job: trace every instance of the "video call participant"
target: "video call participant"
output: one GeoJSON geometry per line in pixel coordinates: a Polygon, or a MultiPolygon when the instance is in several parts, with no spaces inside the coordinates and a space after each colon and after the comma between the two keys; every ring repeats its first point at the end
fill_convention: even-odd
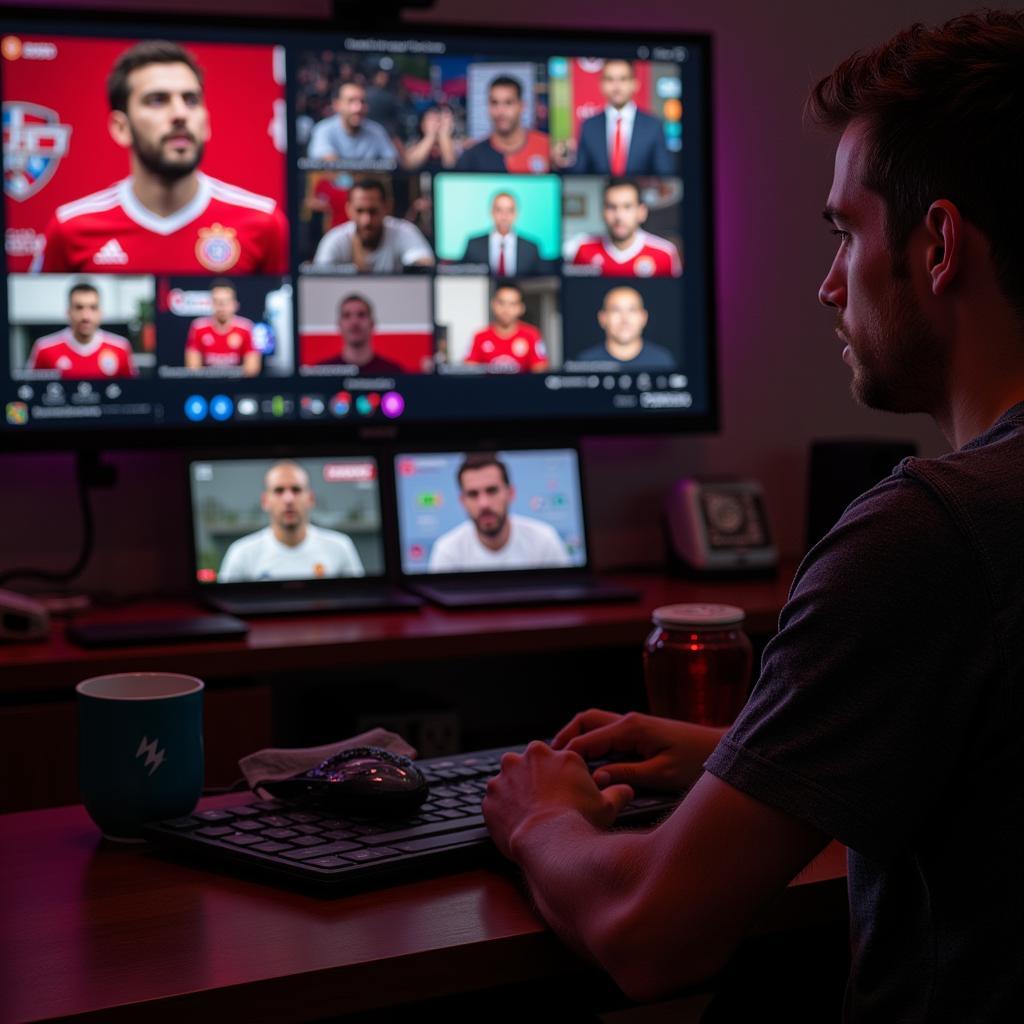
{"type": "Polygon", "coordinates": [[[525,128],[522,123],[523,106],[522,87],[519,81],[513,77],[501,75],[491,80],[488,90],[488,113],[492,126],[491,135],[470,143],[456,163],[455,170],[488,173],[545,173],[550,169],[548,134],[537,130],[525,128]]]}
{"type": "Polygon", "coordinates": [[[216,580],[221,583],[254,582],[264,580],[297,580],[365,576],[365,571],[353,541],[344,533],[318,527],[310,522],[310,514],[315,505],[315,498],[306,471],[294,461],[279,461],[266,472],[260,502],[270,524],[263,529],[234,541],[225,554],[216,580]]]}
{"type": "Polygon", "coordinates": [[[210,288],[211,316],[197,318],[191,322],[185,346],[184,361],[185,368],[196,369],[207,367],[242,367],[245,376],[257,376],[262,369],[262,355],[253,345],[253,321],[237,315],[239,304],[235,287],[229,281],[214,281],[210,288]]]}
{"type": "Polygon", "coordinates": [[[549,272],[548,261],[543,260],[536,243],[518,234],[515,230],[518,209],[516,199],[509,193],[503,192],[495,195],[491,207],[491,215],[494,227],[490,233],[469,237],[461,262],[466,263],[486,264],[497,277],[529,276],[549,272]]]}
{"type": "Polygon", "coordinates": [[[644,339],[643,333],[648,321],[648,315],[641,294],[633,287],[621,286],[609,290],[597,315],[598,322],[605,334],[604,344],[589,347],[573,357],[573,362],[594,363],[614,361],[623,369],[650,370],[672,369],[676,368],[676,359],[668,349],[644,339]]]}
{"type": "Polygon", "coordinates": [[[520,319],[526,309],[522,290],[514,283],[504,282],[496,286],[491,302],[491,324],[474,335],[470,351],[465,360],[466,365],[483,365],[494,372],[546,372],[549,368],[549,360],[544,342],[538,329],[520,319]]]}
{"type": "Polygon", "coordinates": [[[469,518],[437,539],[431,550],[428,569],[432,572],[447,572],[562,567],[571,564],[565,545],[551,524],[507,511],[516,497],[506,466],[492,453],[472,453],[467,454],[457,474],[461,503],[469,518]]]}
{"type": "Polygon", "coordinates": [[[607,236],[586,236],[572,241],[566,248],[566,261],[571,264],[598,267],[602,276],[625,276],[648,277],[681,276],[682,266],[676,246],[667,240],[641,229],[648,216],[648,209],[642,198],[639,186],[633,181],[618,181],[613,179],[604,189],[603,215],[607,230],[607,236]]]}
{"type": "Polygon", "coordinates": [[[126,273],[282,273],[286,271],[288,222],[274,200],[210,177],[198,170],[210,132],[210,116],[205,104],[202,72],[192,56],[176,42],[146,41],[132,47],[118,58],[107,82],[110,111],[107,128],[116,144],[130,151],[130,176],[108,188],[59,207],[46,230],[44,244],[35,255],[31,269],[49,272],[84,270],[126,273]]]}
{"type": "Polygon", "coordinates": [[[422,115],[420,121],[420,138],[406,147],[402,155],[402,164],[404,169],[410,171],[422,170],[436,173],[455,168],[457,158],[454,137],[455,122],[452,110],[448,107],[435,107],[427,108],[422,115]]]}
{"type": "Polygon", "coordinates": [[[72,286],[68,295],[67,317],[68,326],[60,331],[39,338],[33,346],[26,363],[26,370],[58,370],[63,379],[87,379],[137,376],[131,345],[126,338],[103,330],[100,326],[101,314],[99,293],[94,286],[83,282],[72,286]]]}
{"type": "Polygon", "coordinates": [[[840,133],[825,211],[836,249],[817,296],[830,312],[856,401],[881,411],[928,414],[952,449],[941,457],[907,459],[848,507],[836,525],[803,560],[749,700],[728,732],[645,716],[584,712],[554,738],[555,751],[539,743],[505,757],[482,808],[499,849],[524,866],[534,902],[557,935],[602,962],[629,997],[649,1001],[716,975],[763,912],[831,838],[846,845],[850,961],[845,996],[805,1000],[806,965],[764,987],[771,968],[727,986],[733,1006],[709,1006],[703,1019],[874,1022],[1013,1022],[1024,1012],[1024,918],[1021,667],[1024,663],[1024,474],[1024,277],[1020,188],[1024,134],[1006,128],[1024,107],[1024,12],[993,10],[958,17],[934,29],[917,23],[878,48],[852,54],[812,90],[807,106],[814,120],[840,133]],[[606,831],[633,791],[650,785],[687,794],[669,819],[642,834],[606,831]],[[592,780],[582,758],[603,762],[592,780]]]}
{"type": "Polygon", "coordinates": [[[368,299],[353,292],[342,299],[338,308],[338,324],[341,337],[341,351],[338,357],[322,361],[319,365],[353,365],[359,367],[359,373],[366,376],[391,376],[407,372],[397,363],[375,353],[373,346],[373,333],[375,322],[372,306],[368,299]]]}
{"type": "Polygon", "coordinates": [[[631,61],[620,59],[605,60],[601,75],[601,89],[606,105],[603,112],[585,120],[581,126],[578,144],[569,144],[565,155],[559,162],[575,173],[612,175],[616,177],[643,175],[669,176],[675,172],[674,160],[665,143],[664,130],[659,119],[638,109],[634,99],[639,84],[631,61]],[[575,148],[575,163],[569,163],[575,148]]]}
{"type": "Polygon", "coordinates": [[[361,84],[345,81],[334,86],[332,104],[334,115],[317,122],[313,127],[307,151],[308,159],[324,161],[398,161],[398,152],[386,129],[380,124],[367,118],[366,90],[361,84]]]}
{"type": "Polygon", "coordinates": [[[321,239],[314,256],[314,265],[353,264],[359,272],[383,274],[400,272],[409,267],[427,267],[435,265],[434,255],[429,243],[420,230],[410,221],[387,214],[389,203],[384,185],[377,179],[367,178],[354,182],[346,206],[348,221],[330,229],[321,239]]]}

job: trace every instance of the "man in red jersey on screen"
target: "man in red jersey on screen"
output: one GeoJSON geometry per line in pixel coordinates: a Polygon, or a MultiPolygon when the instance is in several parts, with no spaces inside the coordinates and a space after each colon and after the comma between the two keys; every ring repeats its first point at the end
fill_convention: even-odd
{"type": "Polygon", "coordinates": [[[538,329],[520,319],[526,310],[522,290],[516,285],[508,282],[497,285],[491,303],[492,320],[488,326],[474,335],[470,351],[465,361],[467,365],[483,365],[491,372],[515,373],[522,372],[545,372],[550,366],[544,342],[538,329]]]}
{"type": "Polygon", "coordinates": [[[69,292],[67,314],[68,326],[60,331],[40,338],[34,343],[25,367],[28,371],[58,371],[63,379],[87,379],[113,377],[131,377],[137,375],[130,343],[124,337],[104,331],[100,326],[101,316],[99,293],[93,285],[82,282],[73,285],[69,292]]]}
{"type": "Polygon", "coordinates": [[[198,318],[191,323],[185,347],[184,363],[187,368],[198,369],[205,367],[242,367],[245,376],[258,376],[262,366],[262,353],[255,347],[253,337],[254,325],[251,320],[237,315],[239,307],[236,290],[229,281],[219,280],[212,283],[210,290],[211,316],[198,318]]]}
{"type": "Polygon", "coordinates": [[[676,246],[667,240],[644,231],[642,227],[648,216],[648,209],[642,198],[639,186],[631,180],[612,179],[604,189],[603,215],[607,230],[607,236],[585,236],[571,240],[566,249],[566,261],[572,265],[595,267],[600,276],[666,277],[682,275],[682,266],[676,246]]]}
{"type": "Polygon", "coordinates": [[[275,201],[205,175],[198,168],[211,133],[209,116],[204,97],[202,72],[191,55],[177,43],[144,40],[120,55],[108,80],[109,130],[114,142],[130,151],[130,176],[104,189],[58,207],[31,265],[34,271],[61,271],[193,273],[283,273],[286,268],[287,221],[275,201]]]}

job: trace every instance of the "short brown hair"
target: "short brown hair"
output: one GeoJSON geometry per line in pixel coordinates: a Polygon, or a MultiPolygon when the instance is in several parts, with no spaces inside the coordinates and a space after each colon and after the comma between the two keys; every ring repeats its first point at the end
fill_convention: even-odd
{"type": "Polygon", "coordinates": [[[510,480],[507,468],[494,452],[471,452],[466,454],[457,474],[457,481],[461,491],[462,487],[462,479],[465,472],[482,469],[494,465],[500,470],[503,481],[506,486],[510,486],[510,480]]]}
{"type": "Polygon", "coordinates": [[[997,278],[1006,298],[1024,316],[1024,263],[1019,242],[1024,213],[1021,185],[1024,157],[1024,12],[988,11],[957,17],[934,29],[917,23],[869,53],[855,52],[813,88],[806,105],[811,118],[839,131],[858,118],[867,122],[869,150],[863,184],[883,198],[887,209],[887,235],[896,268],[912,231],[920,224],[932,203],[943,198],[955,203],[963,215],[988,237],[997,278]]]}
{"type": "Polygon", "coordinates": [[[126,112],[129,94],[128,79],[132,72],[142,67],[152,64],[182,63],[189,67],[196,76],[201,89],[203,85],[203,72],[193,56],[183,47],[176,43],[164,40],[146,40],[138,43],[121,54],[114,66],[107,80],[108,99],[111,110],[126,112]]]}

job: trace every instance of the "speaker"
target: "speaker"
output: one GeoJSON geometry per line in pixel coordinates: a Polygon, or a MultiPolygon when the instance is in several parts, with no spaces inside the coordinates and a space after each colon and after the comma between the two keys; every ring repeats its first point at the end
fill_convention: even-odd
{"type": "Polygon", "coordinates": [[[903,458],[918,454],[915,443],[904,441],[868,440],[829,440],[811,442],[809,462],[806,542],[808,549],[829,531],[852,501],[886,477],[903,458]]]}

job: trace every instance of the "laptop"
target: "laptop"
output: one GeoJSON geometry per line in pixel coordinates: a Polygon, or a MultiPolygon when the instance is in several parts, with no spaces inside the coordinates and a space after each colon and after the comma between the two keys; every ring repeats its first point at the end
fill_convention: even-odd
{"type": "Polygon", "coordinates": [[[418,452],[395,455],[395,473],[401,569],[407,588],[443,606],[454,608],[545,603],[638,600],[636,591],[599,580],[590,572],[578,453],[573,447],[492,451],[418,452]]]}
{"type": "Polygon", "coordinates": [[[232,615],[270,615],[296,613],[377,610],[418,606],[421,600],[386,580],[379,470],[376,458],[362,454],[324,454],[296,457],[192,458],[188,466],[192,535],[193,577],[202,601],[232,615]]]}

